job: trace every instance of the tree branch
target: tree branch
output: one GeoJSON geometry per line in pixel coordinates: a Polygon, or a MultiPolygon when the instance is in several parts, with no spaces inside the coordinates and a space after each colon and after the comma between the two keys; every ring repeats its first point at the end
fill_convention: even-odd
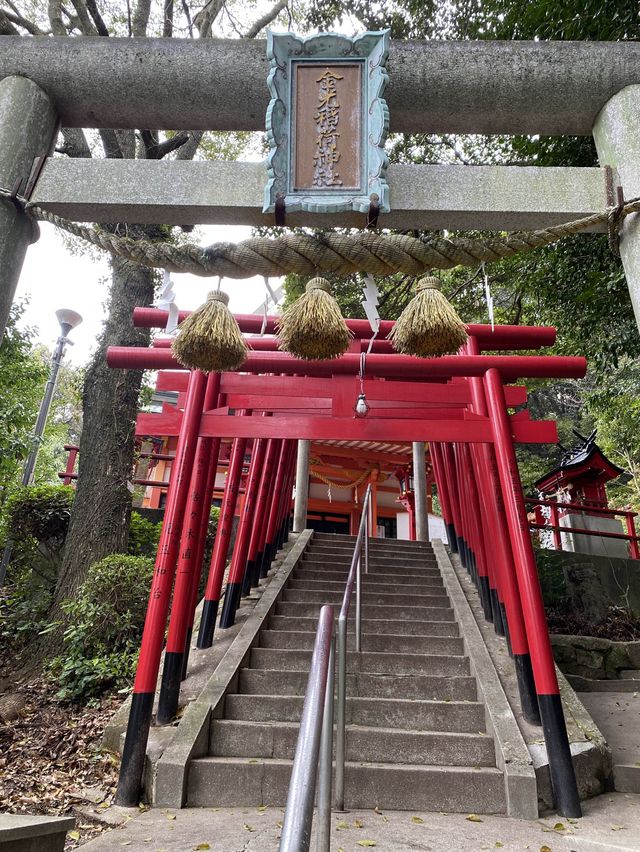
{"type": "Polygon", "coordinates": [[[199,146],[204,134],[203,131],[188,132],[189,138],[188,140],[178,151],[176,159],[186,161],[192,160],[199,146]]]}
{"type": "Polygon", "coordinates": [[[80,28],[83,34],[86,35],[93,36],[98,34],[95,26],[88,13],[87,7],[82,0],[71,0],[73,6],[76,11],[80,28]]]}
{"type": "Polygon", "coordinates": [[[109,32],[97,7],[95,0],[86,0],[87,9],[95,25],[98,34],[103,37],[109,37],[109,32]]]}
{"type": "Polygon", "coordinates": [[[133,37],[145,37],[150,14],[151,4],[151,0],[138,0],[138,2],[133,15],[132,25],[133,37]]]}
{"type": "Polygon", "coordinates": [[[62,0],[49,0],[48,5],[48,16],[53,34],[57,36],[67,36],[67,31],[62,18],[62,0]]]}
{"type": "Polygon", "coordinates": [[[116,158],[121,159],[123,156],[119,141],[114,130],[106,129],[100,129],[99,132],[106,158],[116,158]]]}
{"type": "MultiPolygon", "coordinates": [[[[23,28],[32,35],[47,35],[48,33],[40,29],[37,25],[25,18],[17,12],[11,12],[0,8],[0,27],[3,18],[16,25],[23,28]]],[[[7,34],[20,34],[16,31],[12,33],[4,33],[7,34]]]]}
{"type": "Polygon", "coordinates": [[[62,146],[55,148],[57,152],[65,154],[72,158],[91,158],[92,155],[85,135],[84,131],[78,128],[64,128],[61,130],[64,142],[62,146]]]}
{"type": "Polygon", "coordinates": [[[286,8],[288,4],[288,0],[278,0],[271,9],[271,10],[253,24],[244,36],[244,38],[249,39],[255,38],[263,28],[269,25],[277,16],[282,10],[286,8]]]}
{"type": "Polygon", "coordinates": [[[7,16],[7,14],[4,10],[0,9],[0,35],[7,36],[20,36],[20,32],[11,22],[7,16]]]}
{"type": "Polygon", "coordinates": [[[173,0],[164,0],[163,21],[163,37],[168,38],[172,37],[173,31],[174,5],[173,0]]]}
{"type": "Polygon", "coordinates": [[[194,19],[194,23],[199,32],[200,38],[207,38],[211,37],[212,29],[213,24],[217,18],[223,6],[223,0],[208,0],[204,7],[197,13],[194,19]]]}

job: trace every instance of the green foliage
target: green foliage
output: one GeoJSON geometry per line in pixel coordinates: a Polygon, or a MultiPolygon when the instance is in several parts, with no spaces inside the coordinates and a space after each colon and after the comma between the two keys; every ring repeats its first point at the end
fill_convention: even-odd
{"type": "Polygon", "coordinates": [[[131,515],[128,546],[128,554],[135,556],[142,556],[155,557],[161,532],[161,524],[152,522],[134,510],[131,515]]]}
{"type": "MultiPolygon", "coordinates": [[[[213,505],[210,510],[203,562],[203,564],[207,570],[210,561],[217,532],[220,512],[219,508],[213,505]]],[[[203,574],[201,583],[204,583],[206,579],[206,570],[203,570],[203,574]]]]}
{"type": "Polygon", "coordinates": [[[25,303],[21,302],[12,307],[6,331],[0,346],[0,512],[9,494],[12,484],[18,480],[22,462],[29,450],[31,436],[48,371],[46,364],[33,348],[33,331],[20,329],[18,324],[25,310],[25,303]]]}
{"type": "Polygon", "coordinates": [[[69,486],[37,486],[21,487],[15,490],[6,505],[7,525],[7,538],[14,543],[14,556],[11,571],[17,563],[19,571],[21,566],[30,567],[34,574],[50,586],[54,586],[60,564],[74,497],[74,490],[69,486]]]}
{"type": "Polygon", "coordinates": [[[58,697],[64,700],[77,701],[99,694],[109,687],[126,685],[134,674],[154,564],[151,558],[114,554],[91,566],[76,598],[63,604],[66,626],[64,630],[62,652],[49,664],[49,673],[59,684],[58,697]]]}

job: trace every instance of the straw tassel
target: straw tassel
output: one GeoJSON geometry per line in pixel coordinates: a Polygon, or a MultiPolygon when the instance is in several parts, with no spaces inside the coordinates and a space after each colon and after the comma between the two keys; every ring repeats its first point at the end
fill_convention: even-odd
{"type": "Polygon", "coordinates": [[[238,369],[246,358],[248,348],[235,319],[228,308],[229,296],[221,291],[211,291],[207,297],[207,301],[186,318],[179,327],[178,333],[171,346],[173,353],[180,364],[190,369],[197,369],[207,372],[219,372],[238,369]]]}
{"type": "Polygon", "coordinates": [[[419,280],[416,285],[416,293],[404,310],[388,336],[397,352],[420,357],[430,357],[456,353],[467,340],[466,327],[440,289],[440,282],[437,278],[428,276],[419,280]]]}
{"type": "Polygon", "coordinates": [[[285,310],[280,320],[277,334],[280,348],[299,358],[310,360],[320,360],[338,358],[347,351],[352,336],[342,316],[336,299],[332,296],[330,283],[325,278],[313,278],[307,283],[304,294],[285,310]]]}

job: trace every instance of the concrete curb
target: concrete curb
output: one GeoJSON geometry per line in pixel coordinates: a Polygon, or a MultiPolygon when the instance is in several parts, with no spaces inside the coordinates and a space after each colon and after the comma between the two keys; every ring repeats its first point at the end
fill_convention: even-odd
{"type": "Polygon", "coordinates": [[[313,530],[306,530],[300,534],[281,565],[197,699],[189,705],[172,740],[157,763],[153,787],[153,804],[157,807],[183,808],[186,798],[186,786],[190,760],[194,758],[204,756],[208,753],[210,717],[221,718],[226,693],[234,688],[238,671],[248,656],[261,628],[276,602],[285,584],[313,536],[313,530]]]}
{"type": "Polygon", "coordinates": [[[513,715],[511,708],[490,655],[444,545],[441,540],[434,540],[432,544],[442,573],[443,580],[458,622],[480,695],[485,707],[487,729],[494,739],[497,766],[503,772],[508,816],[521,819],[536,819],[538,815],[538,797],[536,775],[528,749],[513,715]]]}

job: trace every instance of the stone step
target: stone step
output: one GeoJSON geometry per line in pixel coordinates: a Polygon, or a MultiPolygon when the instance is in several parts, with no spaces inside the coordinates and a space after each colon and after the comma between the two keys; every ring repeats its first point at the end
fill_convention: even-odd
{"type": "MultiPolygon", "coordinates": [[[[424,675],[426,671],[433,676],[466,676],[470,674],[469,659],[464,656],[455,656],[369,652],[365,650],[361,654],[348,653],[347,668],[349,672],[364,672],[372,674],[413,675],[424,675]]],[[[250,656],[250,667],[256,669],[309,671],[312,652],[306,650],[253,647],[250,656]]]]}
{"type": "MultiPolygon", "coordinates": [[[[369,553],[369,564],[373,566],[383,566],[388,564],[392,566],[406,565],[410,567],[422,567],[433,566],[437,564],[436,556],[408,555],[391,551],[387,554],[369,553]]],[[[305,557],[317,560],[324,560],[328,563],[343,564],[351,564],[353,554],[321,549],[312,549],[305,552],[305,557]]],[[[364,553],[362,559],[364,563],[364,553]]]]}
{"type": "MultiPolygon", "coordinates": [[[[382,698],[427,699],[446,701],[477,701],[476,681],[472,676],[402,675],[391,674],[387,675],[360,673],[347,675],[347,695],[364,697],[371,696],[382,698]]],[[[308,679],[308,671],[257,669],[244,668],[240,670],[238,691],[242,693],[267,695],[272,694],[304,695],[308,679]]]]}
{"type": "MultiPolygon", "coordinates": [[[[371,583],[367,575],[362,575],[362,590],[373,594],[386,593],[445,595],[446,591],[442,581],[432,581],[409,585],[390,582],[380,583],[371,583]]],[[[327,591],[344,593],[346,580],[335,581],[323,579],[318,580],[299,576],[294,576],[288,581],[287,588],[292,589],[305,589],[315,591],[327,591]]]]}
{"type": "MultiPolygon", "coordinates": [[[[440,636],[459,637],[459,626],[454,622],[434,621],[371,619],[362,619],[362,629],[364,633],[378,635],[385,635],[389,634],[413,636],[440,636]]],[[[268,627],[273,630],[291,630],[308,632],[315,635],[319,618],[311,616],[303,617],[274,615],[269,618],[268,627]]]]}
{"type": "MultiPolygon", "coordinates": [[[[346,723],[384,728],[466,732],[476,733],[485,731],[484,706],[477,702],[440,701],[361,697],[346,697],[346,723]]],[[[263,695],[231,693],[226,695],[223,718],[250,721],[286,721],[299,722],[305,697],[293,695],[263,695]]]]}
{"type": "MultiPolygon", "coordinates": [[[[438,607],[449,607],[449,601],[446,594],[439,595],[415,594],[403,594],[389,591],[384,593],[378,593],[365,590],[362,594],[362,605],[421,606],[433,608],[438,607]]],[[[283,591],[282,600],[287,601],[327,604],[342,604],[343,592],[339,592],[290,588],[286,587],[283,591]]]]}
{"type": "MultiPolygon", "coordinates": [[[[465,652],[462,638],[441,637],[437,636],[385,635],[362,633],[362,648],[367,651],[389,653],[404,653],[459,656],[465,652]]],[[[302,650],[313,649],[315,638],[315,633],[306,632],[265,629],[261,631],[259,639],[260,647],[286,649],[297,649],[302,650]]],[[[348,634],[347,648],[355,648],[355,635],[353,631],[348,634]]]]}
{"type": "MultiPolygon", "coordinates": [[[[400,558],[405,559],[434,560],[435,556],[433,551],[424,549],[417,550],[394,545],[385,547],[378,547],[370,545],[368,549],[370,558],[383,559],[391,558],[396,559],[400,558]]],[[[354,547],[344,547],[322,544],[312,544],[304,551],[307,553],[313,553],[330,554],[340,558],[346,558],[351,559],[355,549],[354,547]]],[[[364,548],[360,551],[364,554],[364,548]]]]}
{"type": "MultiPolygon", "coordinates": [[[[409,621],[439,621],[454,622],[454,613],[450,607],[444,607],[380,605],[372,605],[365,602],[362,608],[362,619],[389,619],[409,621]]],[[[310,602],[302,601],[281,600],[276,603],[276,614],[291,616],[313,617],[317,619],[323,601],[310,602]]],[[[355,608],[351,606],[349,616],[351,622],[355,617],[355,608]]],[[[338,611],[334,613],[337,618],[338,611]]]]}
{"type": "MultiPolygon", "coordinates": [[[[362,572],[362,577],[368,584],[377,585],[391,583],[395,585],[413,585],[418,584],[425,585],[442,584],[442,578],[439,571],[427,569],[420,574],[411,574],[407,575],[394,573],[388,574],[381,572],[362,572]]],[[[336,570],[332,568],[309,568],[305,564],[295,569],[291,576],[300,579],[306,579],[336,581],[344,585],[349,574],[349,570],[336,570]]]]}
{"type": "MultiPolygon", "coordinates": [[[[433,545],[429,542],[410,541],[405,539],[379,538],[370,538],[369,543],[371,547],[378,547],[382,548],[391,547],[400,547],[420,551],[429,550],[433,550],[433,545]]],[[[355,547],[356,536],[352,536],[340,534],[319,533],[315,532],[311,542],[311,546],[319,544],[330,544],[355,547]]]]}
{"type": "MultiPolygon", "coordinates": [[[[419,577],[441,575],[436,563],[424,563],[417,566],[409,565],[397,565],[389,560],[379,563],[370,562],[368,574],[376,575],[381,574],[386,575],[390,574],[411,575],[419,577]]],[[[317,557],[310,556],[303,559],[299,567],[303,569],[307,567],[317,570],[325,569],[343,572],[347,575],[352,561],[338,561],[319,556],[317,557]]],[[[365,573],[363,564],[363,574],[365,573]]]]}
{"type": "MultiPolygon", "coordinates": [[[[495,766],[495,752],[493,740],[485,734],[472,733],[417,731],[400,731],[393,728],[380,728],[348,725],[346,729],[346,759],[350,761],[401,764],[464,766],[495,766]]],[[[212,756],[258,758],[273,758],[293,760],[300,726],[292,722],[253,722],[223,719],[211,721],[209,752],[212,756]]]]}
{"type": "MultiPolygon", "coordinates": [[[[506,806],[502,773],[494,768],[440,767],[347,762],[345,769],[345,807],[367,809],[375,808],[420,811],[473,812],[487,814],[505,812],[506,806]]],[[[282,807],[286,804],[292,761],[240,758],[206,757],[191,761],[189,773],[187,807],[250,807],[269,806],[282,807]]]]}

